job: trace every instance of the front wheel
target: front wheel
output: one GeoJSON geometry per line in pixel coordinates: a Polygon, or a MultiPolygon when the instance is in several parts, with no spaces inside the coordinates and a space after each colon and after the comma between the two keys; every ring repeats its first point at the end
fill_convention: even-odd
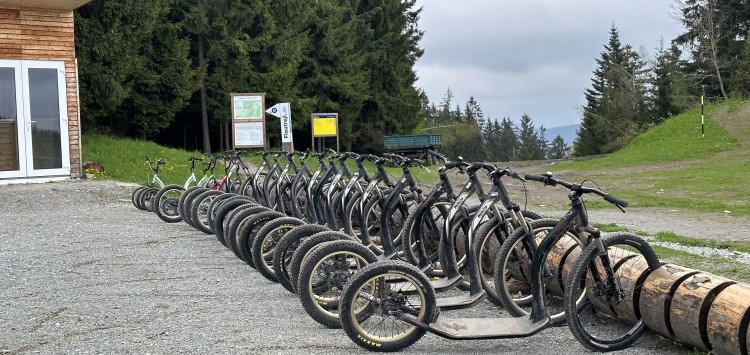
{"type": "Polygon", "coordinates": [[[156,194],[157,194],[159,190],[152,187],[146,189],[138,196],[140,204],[143,208],[145,210],[149,212],[154,212],[154,198],[156,194]]]}
{"type": "Polygon", "coordinates": [[[179,185],[168,185],[157,192],[154,198],[154,212],[159,218],[168,223],[174,223],[179,222],[183,219],[178,210],[178,202],[185,188],[179,185]]]}
{"type": "Polygon", "coordinates": [[[351,240],[339,240],[322,243],[305,257],[298,277],[297,294],[304,309],[310,317],[319,323],[329,328],[341,328],[339,317],[339,299],[340,293],[351,276],[365,266],[377,261],[377,256],[361,243],[351,240]]]}
{"type": "Polygon", "coordinates": [[[138,203],[140,203],[139,198],[140,193],[149,187],[145,186],[140,186],[133,190],[131,194],[131,201],[133,205],[137,208],[143,211],[143,207],[138,203]]]}
{"type": "Polygon", "coordinates": [[[415,343],[426,333],[426,329],[404,322],[403,318],[411,318],[424,324],[429,324],[436,314],[436,295],[428,279],[417,267],[400,261],[388,260],[370,264],[352,276],[341,294],[339,313],[342,327],[351,340],[360,347],[373,351],[399,351],[415,343]]]}
{"type": "Polygon", "coordinates": [[[274,271],[273,258],[276,246],[285,233],[296,227],[303,225],[305,222],[299,219],[292,217],[280,217],[266,223],[263,227],[259,229],[253,242],[251,255],[253,259],[253,263],[259,272],[270,281],[279,282],[274,271]]]}
{"type": "Polygon", "coordinates": [[[587,348],[596,351],[612,351],[624,349],[637,340],[646,328],[633,295],[639,295],[644,282],[649,273],[660,266],[659,260],[651,246],[641,238],[631,233],[616,233],[601,238],[608,255],[600,255],[595,242],[591,243],[581,254],[574,265],[567,281],[565,299],[567,324],[576,338],[587,348]],[[612,281],[607,279],[607,269],[615,274],[612,281]],[[610,264],[609,268],[604,266],[606,260],[610,264]],[[575,302],[584,296],[583,302],[575,302]]]}

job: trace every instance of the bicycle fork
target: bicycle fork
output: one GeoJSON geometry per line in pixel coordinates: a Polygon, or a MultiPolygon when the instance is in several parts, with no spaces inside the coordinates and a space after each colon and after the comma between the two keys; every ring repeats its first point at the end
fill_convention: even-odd
{"type": "MultiPolygon", "coordinates": [[[[595,262],[590,263],[588,266],[594,282],[594,291],[597,296],[605,296],[613,300],[616,304],[622,302],[625,297],[624,293],[618,282],[613,269],[608,251],[601,238],[601,231],[597,228],[591,228],[590,232],[589,241],[596,246],[601,263],[607,278],[606,282],[600,278],[596,268],[595,262]]],[[[584,288],[586,280],[581,280],[584,288]]]]}

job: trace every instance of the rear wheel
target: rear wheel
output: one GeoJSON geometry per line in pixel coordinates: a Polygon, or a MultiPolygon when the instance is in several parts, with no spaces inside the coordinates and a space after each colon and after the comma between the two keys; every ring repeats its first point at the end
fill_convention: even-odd
{"type": "MultiPolygon", "coordinates": [[[[516,229],[502,245],[498,252],[495,260],[494,279],[498,298],[505,309],[512,315],[518,317],[528,315],[531,311],[533,296],[531,292],[531,261],[533,257],[532,245],[523,229],[516,229]]],[[[545,260],[544,280],[546,299],[546,306],[553,324],[560,324],[565,321],[565,309],[563,299],[563,290],[566,271],[565,267],[567,259],[567,265],[579,255],[582,249],[580,238],[570,231],[557,240],[545,260]]],[[[556,225],[558,221],[550,219],[542,219],[530,222],[534,240],[534,245],[538,245],[556,225]]]]}
{"type": "Polygon", "coordinates": [[[431,205],[429,209],[417,215],[414,211],[410,213],[406,221],[402,234],[402,238],[404,257],[413,264],[418,265],[419,261],[419,254],[417,241],[419,240],[423,246],[426,254],[427,261],[431,263],[434,270],[439,270],[439,247],[443,232],[444,220],[450,206],[451,202],[447,200],[439,200],[431,205]]]}
{"type": "MultiPolygon", "coordinates": [[[[501,305],[497,289],[494,282],[494,266],[499,250],[509,234],[513,232],[506,223],[502,223],[495,218],[492,218],[475,230],[472,250],[475,252],[476,259],[480,269],[480,278],[484,289],[488,297],[488,300],[497,305],[501,305]]],[[[539,214],[532,211],[522,210],[520,214],[528,221],[537,220],[543,218],[539,214]]]]}
{"type": "Polygon", "coordinates": [[[424,324],[430,323],[436,313],[436,295],[426,276],[415,266],[400,261],[381,261],[369,265],[353,275],[342,292],[339,311],[342,327],[351,340],[360,347],[373,351],[399,351],[418,341],[425,334],[426,329],[406,322],[401,319],[408,317],[424,324]]]}
{"type": "Polygon", "coordinates": [[[644,282],[649,273],[660,266],[659,261],[652,247],[640,237],[630,233],[616,233],[601,238],[606,248],[611,269],[614,273],[613,283],[608,282],[607,273],[595,243],[590,243],[577,260],[567,281],[565,296],[568,326],[578,340],[589,349],[597,351],[611,351],[624,349],[637,340],[646,328],[640,314],[637,302],[644,282]],[[576,302],[583,297],[583,302],[576,302]]]}
{"type": "Polygon", "coordinates": [[[383,243],[384,234],[381,228],[381,218],[387,218],[391,241],[394,247],[398,252],[401,248],[401,233],[408,214],[408,202],[400,203],[389,216],[382,216],[381,204],[382,200],[377,196],[373,196],[366,204],[360,218],[360,233],[366,233],[370,240],[373,250],[378,254],[384,254],[383,243]]]}

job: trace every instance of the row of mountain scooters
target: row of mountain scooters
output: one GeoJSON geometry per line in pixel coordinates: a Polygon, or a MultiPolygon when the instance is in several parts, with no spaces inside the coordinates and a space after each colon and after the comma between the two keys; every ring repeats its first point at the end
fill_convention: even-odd
{"type": "MultiPolygon", "coordinates": [[[[133,192],[134,206],[153,211],[165,222],[183,222],[215,237],[234,254],[263,275],[298,296],[305,311],[318,323],[331,328],[342,328],[357,346],[374,351],[397,351],[412,345],[428,331],[448,339],[493,339],[531,336],[549,327],[565,323],[584,346],[594,351],[611,351],[629,347],[646,329],[633,298],[639,292],[644,275],[660,266],[653,249],[641,237],[625,232],[603,234],[590,224],[582,196],[596,194],[623,211],[628,203],[598,189],[557,179],[550,173],[522,177],[513,170],[482,162],[451,161],[437,152],[427,152],[445,163],[437,169],[438,179],[430,191],[423,191],[412,168],[426,168],[424,160],[393,154],[372,155],[328,150],[322,153],[261,152],[263,163],[253,172],[236,151],[224,157],[225,176],[218,180],[209,175],[218,158],[214,157],[204,167],[204,177],[198,181],[192,171],[199,158],[191,158],[191,175],[184,186],[140,187],[133,192]],[[565,188],[570,200],[570,211],[558,219],[545,218],[514,203],[506,186],[519,187],[525,195],[528,180],[565,188]],[[453,318],[450,311],[471,308],[485,300],[503,307],[509,315],[480,318],[453,318]],[[452,182],[448,172],[460,174],[460,183],[452,182]],[[318,164],[313,170],[308,165],[308,159],[318,164]]],[[[153,162],[147,158],[156,178],[161,161],[153,162]]]]}

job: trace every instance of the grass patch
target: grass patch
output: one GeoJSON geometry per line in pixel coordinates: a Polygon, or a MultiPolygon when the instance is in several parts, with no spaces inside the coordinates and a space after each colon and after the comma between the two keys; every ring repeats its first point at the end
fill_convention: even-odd
{"type": "MultiPolygon", "coordinates": [[[[151,171],[144,158],[148,156],[154,161],[160,158],[168,162],[159,169],[159,176],[165,184],[178,184],[182,185],[189,175],[190,164],[188,158],[192,156],[200,157],[202,154],[198,152],[189,152],[177,149],[172,149],[158,145],[152,142],[121,138],[116,138],[98,134],[84,134],[82,138],[83,154],[83,161],[95,161],[104,165],[106,172],[95,178],[109,179],[121,181],[145,184],[150,182],[151,171]]],[[[196,167],[196,175],[201,176],[200,167],[196,167]]]]}
{"type": "Polygon", "coordinates": [[[619,226],[619,225],[613,223],[605,224],[593,223],[592,226],[597,228],[602,231],[607,232],[627,232],[628,230],[627,228],[619,226]]]}
{"type": "Polygon", "coordinates": [[[732,241],[720,241],[703,239],[681,236],[671,232],[660,232],[654,237],[654,241],[659,242],[671,242],[686,246],[703,247],[707,248],[731,250],[750,253],[750,242],[732,241]]]}
{"type": "Polygon", "coordinates": [[[705,136],[701,139],[700,108],[693,109],[676,116],[672,117],[635,138],[628,146],[616,152],[601,158],[577,162],[560,163],[559,167],[564,169],[583,170],[593,170],[607,168],[635,166],[664,162],[668,162],[701,158],[726,150],[738,144],[738,140],[732,136],[710,119],[711,113],[723,104],[707,105],[705,111],[706,122],[705,136]]]}

